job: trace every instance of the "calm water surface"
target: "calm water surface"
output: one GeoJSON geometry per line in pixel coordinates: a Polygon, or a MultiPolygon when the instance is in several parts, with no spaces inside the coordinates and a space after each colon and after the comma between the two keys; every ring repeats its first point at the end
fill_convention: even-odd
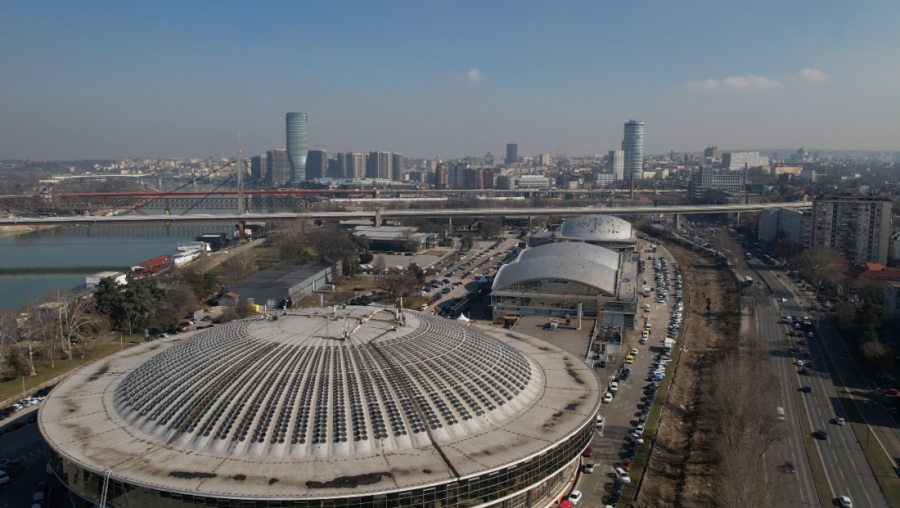
{"type": "Polygon", "coordinates": [[[185,225],[99,226],[67,226],[13,236],[0,236],[0,309],[17,309],[30,300],[39,297],[50,289],[61,286],[70,287],[84,283],[87,276],[102,268],[123,269],[157,256],[177,253],[177,244],[190,241],[204,233],[233,233],[231,225],[219,223],[185,225]],[[41,273],[41,269],[53,269],[48,273],[41,273]]]}

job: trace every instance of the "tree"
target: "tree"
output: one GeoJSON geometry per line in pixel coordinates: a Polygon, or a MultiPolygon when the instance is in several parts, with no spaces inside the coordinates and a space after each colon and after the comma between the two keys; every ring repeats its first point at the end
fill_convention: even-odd
{"type": "Polygon", "coordinates": [[[249,303],[245,298],[239,298],[235,304],[234,309],[240,319],[246,318],[256,314],[256,311],[249,303]]]}
{"type": "Polygon", "coordinates": [[[236,282],[244,279],[253,273],[254,259],[248,252],[245,251],[234,255],[223,263],[223,268],[225,269],[226,277],[232,282],[236,282]]]}
{"type": "Polygon", "coordinates": [[[73,358],[73,343],[86,343],[95,339],[101,319],[96,310],[97,306],[96,300],[87,296],[81,296],[74,294],[68,289],[60,288],[49,291],[42,299],[43,307],[50,310],[53,326],[53,341],[60,344],[69,361],[73,358]]]}
{"type": "Polygon", "coordinates": [[[501,219],[498,217],[484,217],[481,222],[480,233],[483,238],[494,238],[499,236],[503,230],[503,225],[501,219]]]}
{"type": "Polygon", "coordinates": [[[359,260],[360,264],[367,264],[373,261],[374,255],[367,251],[360,253],[359,260]]]}
{"type": "Polygon", "coordinates": [[[823,281],[827,278],[837,278],[841,277],[843,264],[845,260],[838,252],[833,249],[825,247],[817,247],[804,250],[794,258],[793,264],[809,282],[817,293],[823,281]]]}
{"type": "Polygon", "coordinates": [[[198,274],[189,272],[184,274],[181,279],[183,283],[189,286],[195,295],[206,297],[211,296],[218,292],[219,287],[219,283],[217,275],[213,273],[198,274]]]}
{"type": "Polygon", "coordinates": [[[382,255],[377,255],[372,262],[373,270],[376,276],[376,281],[382,279],[386,272],[387,268],[387,263],[385,259],[382,255]]]}
{"type": "Polygon", "coordinates": [[[420,286],[425,283],[425,275],[423,269],[413,262],[408,265],[408,271],[412,273],[416,278],[420,286]]]}
{"type": "Polygon", "coordinates": [[[190,286],[183,284],[176,284],[171,286],[167,289],[165,297],[161,299],[154,309],[153,316],[156,323],[164,330],[168,330],[175,327],[182,318],[187,314],[198,309],[197,298],[190,286]]]}
{"type": "Polygon", "coordinates": [[[383,278],[381,288],[385,290],[390,301],[395,302],[398,298],[407,297],[419,290],[421,286],[415,274],[410,270],[399,270],[393,267],[383,278]]]}

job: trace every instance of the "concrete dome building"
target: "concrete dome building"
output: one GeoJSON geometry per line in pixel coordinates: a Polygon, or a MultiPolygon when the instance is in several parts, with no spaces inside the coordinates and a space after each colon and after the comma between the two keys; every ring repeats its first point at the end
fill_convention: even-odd
{"type": "Polygon", "coordinates": [[[636,247],[636,241],[631,223],[618,217],[599,214],[590,214],[566,220],[557,232],[549,231],[539,233],[534,236],[530,244],[534,246],[557,242],[582,242],[589,243],[617,251],[634,251],[636,247]]]}
{"type": "Polygon", "coordinates": [[[49,446],[50,466],[59,479],[86,502],[97,503],[106,491],[106,506],[155,507],[212,506],[393,507],[419,506],[434,508],[469,506],[545,507],[555,502],[575,475],[581,453],[591,440],[601,389],[596,375],[580,359],[537,339],[488,327],[474,327],[424,314],[369,307],[300,309],[276,316],[233,322],[180,341],[178,336],[139,345],[78,371],[54,389],[41,410],[38,424],[49,446]]]}

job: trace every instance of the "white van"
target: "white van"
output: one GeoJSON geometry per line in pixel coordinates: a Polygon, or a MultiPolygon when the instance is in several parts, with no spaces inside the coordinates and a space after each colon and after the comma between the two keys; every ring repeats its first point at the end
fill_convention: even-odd
{"type": "Polygon", "coordinates": [[[782,421],[785,420],[785,412],[783,408],[784,407],[777,407],[776,409],[777,419],[782,421]]]}
{"type": "Polygon", "coordinates": [[[596,418],[596,428],[602,430],[604,425],[604,420],[602,416],[598,414],[596,418]]]}

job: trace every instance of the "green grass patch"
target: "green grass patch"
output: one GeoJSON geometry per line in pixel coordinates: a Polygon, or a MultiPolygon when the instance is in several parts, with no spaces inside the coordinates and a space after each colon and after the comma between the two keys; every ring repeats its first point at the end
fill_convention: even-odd
{"type": "MultiPolygon", "coordinates": [[[[93,361],[121,350],[120,342],[116,341],[97,346],[93,351],[87,351],[83,359],[77,351],[72,360],[55,360],[55,367],[50,367],[50,361],[45,358],[35,359],[35,364],[37,375],[24,377],[24,385],[26,391],[69,371],[73,370],[93,361]]],[[[22,378],[0,381],[0,401],[22,394],[23,383],[22,378]]],[[[128,348],[130,340],[142,340],[142,336],[138,335],[124,336],[124,347],[128,348]]]]}
{"type": "MultiPolygon", "coordinates": [[[[890,458],[881,445],[875,438],[848,390],[843,386],[829,357],[825,355],[825,362],[851,427],[863,451],[879,485],[890,505],[895,508],[900,508],[900,480],[890,458]]],[[[821,339],[815,338],[820,341],[821,347],[821,339]]]]}

